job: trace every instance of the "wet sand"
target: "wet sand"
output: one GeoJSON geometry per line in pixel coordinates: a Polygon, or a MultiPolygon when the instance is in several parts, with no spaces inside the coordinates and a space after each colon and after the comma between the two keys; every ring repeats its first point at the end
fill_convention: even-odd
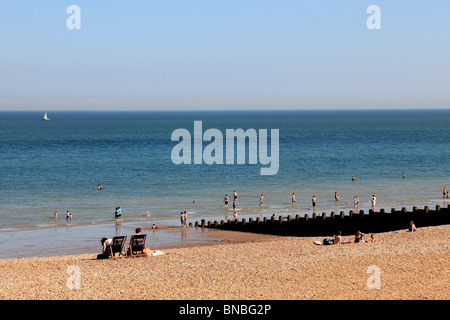
{"type": "Polygon", "coordinates": [[[417,232],[411,233],[402,230],[398,233],[389,232],[376,234],[383,242],[354,244],[352,235],[343,237],[343,241],[350,242],[342,245],[320,246],[313,244],[313,240],[324,240],[317,237],[286,237],[244,234],[230,236],[225,231],[222,238],[217,238],[210,244],[183,247],[152,248],[163,251],[163,255],[144,258],[121,258],[105,260],[96,260],[96,253],[63,256],[8,259],[0,260],[0,298],[4,300],[17,299],[61,300],[81,299],[108,300],[148,300],[152,299],[173,300],[187,299],[192,300],[256,299],[285,300],[318,299],[360,300],[385,299],[389,300],[408,299],[450,299],[449,225],[433,227],[419,228],[417,232]]]}

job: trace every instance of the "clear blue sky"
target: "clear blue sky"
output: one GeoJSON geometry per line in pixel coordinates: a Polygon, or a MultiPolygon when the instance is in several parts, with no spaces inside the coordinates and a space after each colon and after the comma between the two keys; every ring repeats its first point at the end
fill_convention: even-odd
{"type": "Polygon", "coordinates": [[[352,0],[345,1],[257,0],[194,0],[100,1],[64,0],[16,1],[0,0],[0,110],[100,110],[235,109],[450,108],[450,0],[419,1],[374,1],[352,0]],[[81,8],[81,30],[70,30],[66,27],[67,7],[73,3],[81,8]],[[381,30],[368,30],[366,8],[373,3],[381,8],[381,30]]]}

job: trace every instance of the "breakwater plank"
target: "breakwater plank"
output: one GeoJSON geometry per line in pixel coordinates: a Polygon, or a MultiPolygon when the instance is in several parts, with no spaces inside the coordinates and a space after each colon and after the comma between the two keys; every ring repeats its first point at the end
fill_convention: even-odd
{"type": "Polygon", "coordinates": [[[195,222],[196,227],[258,233],[291,236],[327,236],[335,234],[340,231],[345,235],[355,234],[359,230],[364,233],[374,233],[408,229],[410,221],[413,221],[417,228],[429,226],[441,225],[450,223],[450,204],[445,209],[438,205],[434,209],[430,209],[428,205],[421,209],[416,206],[410,212],[404,206],[399,210],[392,208],[389,210],[381,209],[378,211],[369,210],[368,214],[362,210],[358,212],[350,210],[348,216],[342,211],[337,215],[334,211],[329,214],[323,212],[318,215],[315,212],[311,218],[307,213],[304,217],[290,215],[286,216],[277,216],[273,215],[269,218],[244,219],[213,221],[205,221],[195,222]]]}

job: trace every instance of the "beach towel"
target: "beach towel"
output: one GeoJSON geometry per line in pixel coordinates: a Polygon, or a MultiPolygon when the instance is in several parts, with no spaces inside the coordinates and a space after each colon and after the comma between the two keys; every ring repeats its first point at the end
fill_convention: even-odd
{"type": "Polygon", "coordinates": [[[148,254],[147,253],[148,258],[150,256],[155,256],[164,254],[164,252],[156,250],[155,252],[148,254]]]}

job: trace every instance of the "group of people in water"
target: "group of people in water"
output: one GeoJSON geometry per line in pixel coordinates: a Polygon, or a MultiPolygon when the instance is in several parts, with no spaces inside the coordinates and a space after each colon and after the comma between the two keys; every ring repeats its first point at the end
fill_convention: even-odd
{"type": "MultiPolygon", "coordinates": [[[[67,222],[72,221],[72,213],[70,213],[67,209],[66,216],[66,220],[67,222]]],[[[58,212],[59,211],[55,210],[54,215],[54,219],[57,220],[58,216],[58,212]]]]}
{"type": "MultiPolygon", "coordinates": [[[[236,211],[237,205],[238,194],[235,189],[233,192],[233,209],[234,213],[233,215],[233,219],[238,219],[237,209],[236,211]]],[[[224,198],[224,203],[225,207],[229,207],[228,206],[230,199],[227,193],[224,198]]],[[[259,205],[262,206],[263,204],[264,199],[263,194],[261,194],[260,199],[259,205]]]]}

